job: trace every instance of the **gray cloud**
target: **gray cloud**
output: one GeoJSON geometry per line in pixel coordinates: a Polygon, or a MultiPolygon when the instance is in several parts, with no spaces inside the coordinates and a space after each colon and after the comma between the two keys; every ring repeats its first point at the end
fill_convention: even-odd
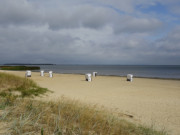
{"type": "Polygon", "coordinates": [[[175,30],[168,29],[170,32],[165,36],[159,36],[163,33],[157,30],[164,28],[164,22],[154,16],[146,15],[140,16],[145,13],[140,14],[136,10],[136,5],[140,3],[145,5],[149,3],[139,0],[137,0],[135,4],[134,0],[122,1],[113,0],[109,2],[100,0],[91,2],[79,0],[75,1],[65,1],[55,0],[51,1],[45,0],[39,0],[35,1],[29,0],[7,0],[5,1],[0,1],[0,56],[1,60],[0,63],[16,62],[33,63],[48,63],[71,64],[150,64],[179,64],[180,44],[180,30],[178,26],[175,30]],[[156,37],[158,34],[159,38],[156,37]]]}
{"type": "Polygon", "coordinates": [[[150,32],[156,31],[157,30],[161,28],[162,27],[162,23],[157,19],[151,18],[137,18],[129,16],[126,16],[122,18],[118,21],[118,24],[115,24],[115,28],[114,28],[116,33],[122,32],[133,33],[150,32]]]}
{"type": "Polygon", "coordinates": [[[176,29],[175,29],[171,32],[165,37],[161,39],[156,42],[156,45],[159,51],[160,49],[162,53],[163,52],[164,52],[171,55],[176,55],[180,57],[180,27],[176,27],[176,29]]]}
{"type": "Polygon", "coordinates": [[[23,0],[5,0],[0,2],[0,24],[3,25],[14,25],[31,24],[38,24],[37,21],[38,20],[41,18],[41,15],[39,14],[37,9],[36,9],[30,4],[27,1],[23,0]]]}
{"type": "Polygon", "coordinates": [[[95,8],[91,6],[83,5],[85,6],[79,6],[78,8],[72,9],[71,8],[71,12],[69,12],[65,9],[54,11],[46,14],[46,18],[45,16],[46,21],[49,25],[50,29],[55,30],[65,28],[72,28],[87,27],[95,29],[100,28],[101,28],[108,23],[111,18],[110,17],[110,13],[109,15],[108,9],[99,8],[95,8]]]}
{"type": "Polygon", "coordinates": [[[67,53],[68,48],[70,48],[73,43],[75,39],[67,35],[62,35],[55,32],[52,32],[47,29],[46,32],[38,32],[35,27],[32,31],[32,28],[29,30],[18,27],[13,27],[9,28],[1,28],[0,33],[2,35],[0,40],[0,44],[1,50],[0,49],[1,58],[5,58],[3,57],[5,56],[9,57],[10,60],[14,59],[20,61],[26,62],[26,60],[30,59],[35,62],[39,59],[44,59],[45,62],[44,56],[51,57],[56,55],[58,57],[62,55],[67,53]]]}

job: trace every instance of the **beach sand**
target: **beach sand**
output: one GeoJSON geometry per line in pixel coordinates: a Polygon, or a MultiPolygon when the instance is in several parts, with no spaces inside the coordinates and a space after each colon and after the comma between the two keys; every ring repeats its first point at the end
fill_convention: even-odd
{"type": "MultiPolygon", "coordinates": [[[[180,80],[149,79],[147,78],[134,78],[132,82],[127,82],[125,77],[103,76],[92,77],[92,82],[85,81],[84,75],[62,74],[54,74],[54,78],[49,78],[47,72],[44,77],[40,77],[40,73],[33,72],[31,79],[38,83],[40,86],[45,87],[54,92],[49,94],[45,97],[40,99],[47,101],[52,100],[56,101],[62,96],[73,99],[79,100],[82,102],[90,104],[97,104],[98,106],[102,106],[112,111],[117,114],[121,115],[134,122],[149,126],[153,125],[157,129],[164,129],[169,133],[173,135],[180,135],[180,80]]],[[[6,71],[0,71],[3,72],[7,72],[12,73],[16,75],[24,77],[26,72],[6,71]]]]}

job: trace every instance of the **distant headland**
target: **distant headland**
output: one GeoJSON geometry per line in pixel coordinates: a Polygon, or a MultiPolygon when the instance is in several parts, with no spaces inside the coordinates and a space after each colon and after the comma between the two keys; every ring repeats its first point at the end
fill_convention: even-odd
{"type": "Polygon", "coordinates": [[[5,63],[7,64],[2,64],[4,65],[0,66],[0,70],[14,70],[15,72],[15,70],[19,71],[24,70],[40,70],[40,67],[38,66],[43,65],[54,65],[56,64],[42,63],[41,64],[35,63],[5,63]]]}
{"type": "Polygon", "coordinates": [[[57,65],[55,64],[43,63],[39,64],[41,63],[7,63],[2,65],[57,65]]]}

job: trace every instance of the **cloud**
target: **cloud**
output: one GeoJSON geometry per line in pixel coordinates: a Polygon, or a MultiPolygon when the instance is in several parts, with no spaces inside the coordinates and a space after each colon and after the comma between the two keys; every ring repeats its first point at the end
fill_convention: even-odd
{"type": "Polygon", "coordinates": [[[55,30],[65,28],[72,28],[87,27],[95,29],[100,28],[101,28],[106,25],[106,23],[110,20],[110,16],[109,12],[105,9],[101,8],[95,8],[91,6],[83,5],[85,6],[78,6],[78,8],[72,9],[70,10],[74,12],[68,12],[67,9],[61,9],[56,11],[50,12],[46,14],[45,20],[49,25],[50,29],[55,30]]]}
{"type": "Polygon", "coordinates": [[[155,31],[161,28],[162,26],[162,22],[157,19],[151,18],[139,18],[128,16],[124,16],[126,17],[122,17],[115,25],[115,33],[125,32],[128,33],[136,33],[151,32],[155,31]]]}
{"type": "Polygon", "coordinates": [[[56,55],[58,57],[62,55],[67,52],[68,49],[75,39],[74,39],[67,35],[62,35],[58,33],[49,31],[47,28],[46,31],[44,29],[42,33],[41,30],[36,30],[36,27],[32,28],[33,27],[28,28],[31,30],[20,28],[22,27],[9,27],[8,29],[6,28],[1,28],[0,31],[1,36],[0,43],[1,51],[0,49],[1,58],[4,58],[4,56],[8,56],[10,60],[14,60],[26,62],[26,61],[31,59],[30,63],[31,62],[35,62],[39,59],[44,59],[45,62],[44,56],[45,57],[51,57],[56,55]]]}
{"type": "MultiPolygon", "coordinates": [[[[44,63],[73,64],[141,64],[178,63],[179,54],[180,30],[177,23],[175,30],[172,30],[172,23],[170,27],[155,15],[147,14],[137,9],[137,5],[148,6],[160,2],[167,6],[169,1],[164,2],[160,0],[155,0],[150,3],[148,1],[136,0],[119,1],[115,0],[109,1],[96,0],[89,1],[79,0],[75,1],[51,0],[53,1],[43,0],[7,0],[0,2],[0,51],[1,63],[15,62],[44,63]],[[170,61],[164,61],[165,58],[170,61]]],[[[168,16],[169,22],[173,20],[168,16]]]]}
{"type": "Polygon", "coordinates": [[[30,4],[25,0],[5,0],[0,2],[0,24],[3,25],[16,25],[29,24],[34,23],[35,25],[40,18],[41,18],[40,14],[39,14],[37,9],[36,9],[30,4]]]}
{"type": "Polygon", "coordinates": [[[156,44],[158,48],[158,50],[162,50],[161,51],[171,55],[175,55],[180,56],[180,27],[177,27],[172,31],[165,37],[157,41],[156,44]]]}
{"type": "Polygon", "coordinates": [[[172,13],[178,15],[180,15],[180,8],[179,10],[180,1],[178,0],[158,0],[162,5],[166,6],[167,9],[172,13]]]}

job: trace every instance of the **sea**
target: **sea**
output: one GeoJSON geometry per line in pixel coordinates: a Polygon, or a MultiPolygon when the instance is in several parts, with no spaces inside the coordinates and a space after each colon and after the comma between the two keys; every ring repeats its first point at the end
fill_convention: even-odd
{"type": "Polygon", "coordinates": [[[134,77],[151,78],[173,79],[180,79],[180,65],[37,65],[40,66],[41,70],[45,70],[45,72],[47,72],[51,70],[55,73],[70,74],[84,74],[89,73],[96,72],[99,74],[97,75],[110,76],[127,76],[127,74],[133,74],[134,77]]]}
{"type": "MultiPolygon", "coordinates": [[[[180,80],[180,65],[57,65],[49,64],[45,65],[41,64],[25,64],[23,65],[32,66],[38,66],[43,70],[46,72],[53,71],[53,73],[68,74],[83,74],[97,72],[98,75],[107,76],[119,76],[123,77],[128,75],[126,74],[131,74],[134,76],[132,77],[148,78],[152,78],[171,79],[175,79],[180,80]]],[[[38,70],[35,72],[39,72],[38,70]]],[[[19,64],[22,65],[24,64],[19,64]]]]}

